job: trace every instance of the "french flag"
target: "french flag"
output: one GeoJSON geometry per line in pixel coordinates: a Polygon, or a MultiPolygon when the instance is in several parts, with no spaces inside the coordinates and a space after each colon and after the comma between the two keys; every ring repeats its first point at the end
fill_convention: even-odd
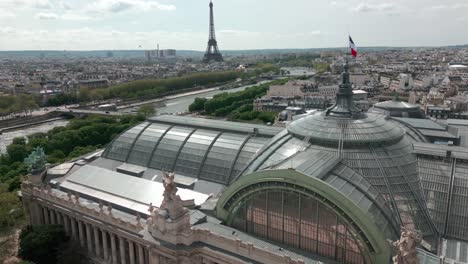
{"type": "Polygon", "coordinates": [[[351,52],[351,54],[354,56],[352,57],[357,57],[357,48],[350,35],[349,37],[349,45],[351,52]]]}

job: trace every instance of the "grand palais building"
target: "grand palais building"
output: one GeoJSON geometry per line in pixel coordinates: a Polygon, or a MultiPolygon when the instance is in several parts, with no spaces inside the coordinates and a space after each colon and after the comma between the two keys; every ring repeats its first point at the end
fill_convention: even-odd
{"type": "Polygon", "coordinates": [[[50,168],[44,173],[32,176],[22,184],[22,196],[31,224],[62,224],[69,235],[101,263],[138,264],[192,263],[196,264],[253,263],[391,263],[395,251],[391,242],[400,239],[401,227],[420,231],[422,239],[417,249],[420,263],[468,263],[468,149],[454,144],[434,144],[434,138],[446,138],[447,131],[437,123],[428,119],[393,117],[381,111],[360,112],[354,105],[347,67],[334,105],[326,111],[313,113],[292,122],[285,128],[255,125],[189,117],[164,115],[158,116],[125,131],[103,150],[69,163],[50,168]],[[162,182],[171,175],[177,190],[162,182]]]}

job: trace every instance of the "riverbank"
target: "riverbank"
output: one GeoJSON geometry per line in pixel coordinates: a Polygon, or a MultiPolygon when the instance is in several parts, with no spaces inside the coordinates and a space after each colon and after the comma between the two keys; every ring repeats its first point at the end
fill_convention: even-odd
{"type": "Polygon", "coordinates": [[[56,127],[61,126],[66,126],[70,121],[61,119],[59,120],[51,121],[40,124],[39,125],[29,126],[23,129],[6,132],[0,135],[0,154],[6,153],[6,147],[11,144],[14,138],[19,137],[25,137],[37,133],[46,133],[50,130],[56,127]]]}
{"type": "Polygon", "coordinates": [[[52,118],[39,121],[35,122],[27,123],[21,125],[17,125],[4,128],[0,128],[0,135],[2,135],[4,133],[13,131],[26,128],[35,126],[48,123],[59,120],[63,120],[65,118],[61,117],[54,117],[56,118],[52,118]]]}

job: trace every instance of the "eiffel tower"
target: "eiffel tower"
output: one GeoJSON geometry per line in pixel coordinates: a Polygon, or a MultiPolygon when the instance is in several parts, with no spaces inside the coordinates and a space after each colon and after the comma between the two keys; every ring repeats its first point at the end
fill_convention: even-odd
{"type": "Polygon", "coordinates": [[[214,22],[213,9],[213,4],[210,0],[209,8],[210,6],[210,30],[209,35],[208,46],[205,54],[203,60],[203,62],[217,61],[219,62],[223,61],[222,55],[219,51],[217,43],[215,36],[214,22]]]}

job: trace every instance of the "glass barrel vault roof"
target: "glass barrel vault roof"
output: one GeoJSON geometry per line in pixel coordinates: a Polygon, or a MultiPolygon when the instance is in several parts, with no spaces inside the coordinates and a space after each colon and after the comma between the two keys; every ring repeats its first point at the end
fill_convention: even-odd
{"type": "Polygon", "coordinates": [[[177,174],[206,180],[218,183],[227,184],[237,176],[244,168],[250,159],[269,139],[268,127],[261,128],[262,134],[249,133],[245,133],[250,127],[241,127],[237,133],[234,128],[221,122],[220,129],[212,129],[218,123],[211,121],[208,128],[202,128],[198,121],[193,124],[175,118],[180,123],[170,124],[165,121],[160,124],[156,121],[143,123],[127,130],[116,138],[107,148],[102,157],[106,158],[161,170],[173,171],[177,174]]]}

